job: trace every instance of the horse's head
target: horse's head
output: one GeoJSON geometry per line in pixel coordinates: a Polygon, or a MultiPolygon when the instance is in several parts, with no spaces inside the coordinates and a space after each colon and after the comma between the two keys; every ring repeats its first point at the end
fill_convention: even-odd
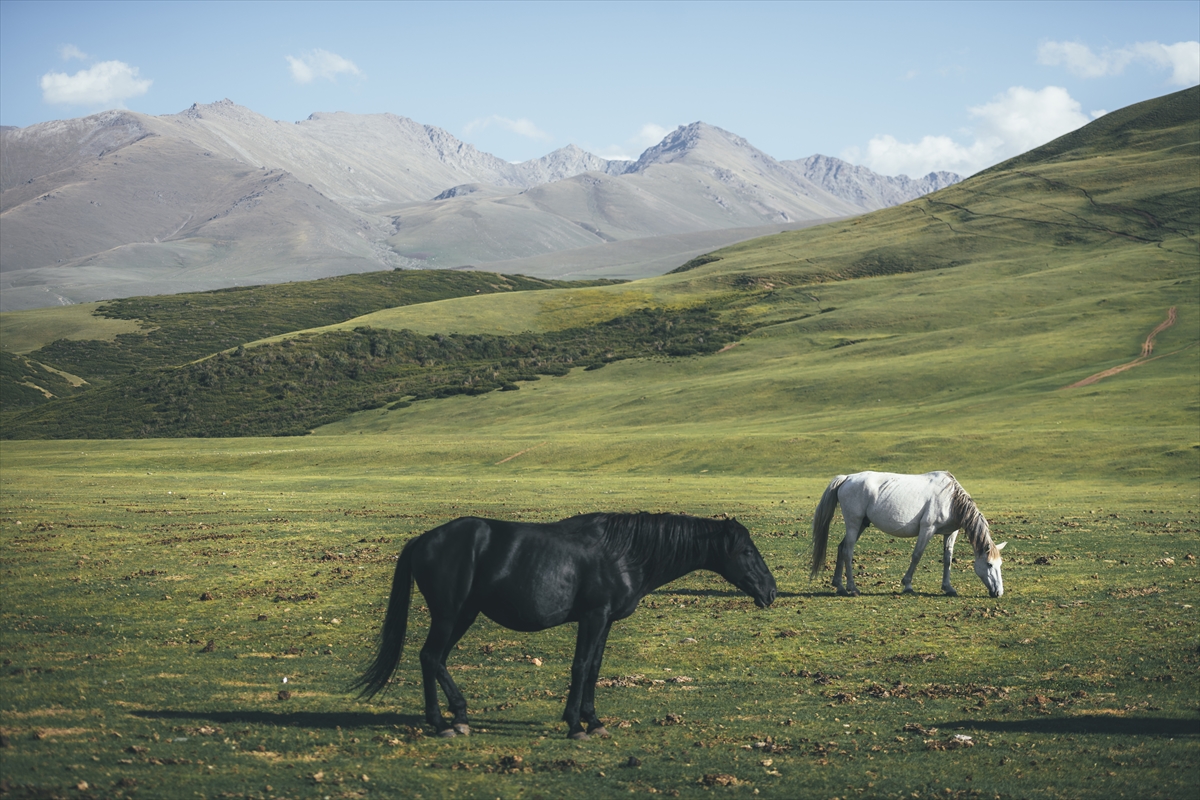
{"type": "Polygon", "coordinates": [[[988,590],[991,597],[997,598],[1003,595],[1003,583],[1001,571],[1002,560],[1000,552],[1007,543],[1003,542],[998,545],[993,546],[981,553],[976,553],[974,561],[974,570],[988,590]]]}
{"type": "Polygon", "coordinates": [[[714,559],[711,568],[731,583],[753,598],[760,609],[772,605],[777,593],[777,586],[774,578],[746,528],[735,519],[726,520],[722,555],[714,559]]]}

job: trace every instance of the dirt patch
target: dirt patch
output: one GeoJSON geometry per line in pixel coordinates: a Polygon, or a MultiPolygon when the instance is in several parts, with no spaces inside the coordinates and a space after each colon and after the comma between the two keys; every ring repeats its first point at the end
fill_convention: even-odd
{"type": "Polygon", "coordinates": [[[500,465],[512,460],[533,450],[543,446],[547,442],[542,442],[532,447],[527,448],[496,462],[496,465],[500,465]]]}
{"type": "Polygon", "coordinates": [[[1077,388],[1093,384],[1100,380],[1120,373],[1153,360],[1175,354],[1181,351],[1176,351],[1156,357],[1152,357],[1155,337],[1161,332],[1174,325],[1177,319],[1177,312],[1176,307],[1172,306],[1168,310],[1166,319],[1151,331],[1142,344],[1141,354],[1137,359],[1095,374],[1063,388],[1068,389],[1077,388]]]}

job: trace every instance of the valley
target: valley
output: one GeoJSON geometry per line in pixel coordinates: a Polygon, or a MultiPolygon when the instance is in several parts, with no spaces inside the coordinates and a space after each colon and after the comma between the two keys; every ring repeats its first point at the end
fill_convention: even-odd
{"type": "Polygon", "coordinates": [[[889,208],[704,250],[649,278],[579,283],[480,270],[380,270],[318,280],[107,301],[93,306],[3,312],[0,396],[0,568],[13,603],[0,610],[5,788],[15,795],[450,796],[663,795],[1070,798],[1191,796],[1199,782],[1196,729],[1200,447],[1200,88],[1117,109],[1069,135],[938,191],[889,208]],[[396,557],[406,540],[459,515],[546,521],[595,510],[731,514],[748,527],[779,584],[779,599],[766,611],[713,574],[698,571],[655,592],[611,632],[596,701],[612,739],[569,742],[560,719],[573,654],[574,625],[526,635],[480,620],[450,655],[450,669],[467,696],[474,734],[445,741],[423,726],[418,653],[429,616],[415,595],[408,646],[388,695],[364,704],[346,692],[374,650],[396,557]],[[869,469],[900,472],[953,471],[1004,542],[1004,597],[991,600],[961,548],[952,569],[959,598],[940,594],[940,561],[928,550],[908,596],[899,592],[912,544],[868,529],[855,552],[861,598],[836,598],[827,577],[808,579],[812,507],[833,475],[869,469]]]}

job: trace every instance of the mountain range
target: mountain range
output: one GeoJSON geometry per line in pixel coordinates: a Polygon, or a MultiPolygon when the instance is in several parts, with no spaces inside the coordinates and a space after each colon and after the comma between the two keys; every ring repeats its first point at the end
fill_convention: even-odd
{"type": "Polygon", "coordinates": [[[516,165],[482,152],[439,128],[390,114],[317,113],[297,123],[276,122],[227,100],[169,115],[150,116],[122,110],[0,131],[0,310],[11,310],[134,295],[171,293],[305,279],[391,268],[472,266],[549,278],[632,278],[665,272],[701,253],[745,239],[895,205],[955,183],[960,176],[942,172],[915,179],[886,177],[826,156],[779,162],[732,133],[701,122],[679,127],[634,161],[604,160],[573,145],[516,165]]]}

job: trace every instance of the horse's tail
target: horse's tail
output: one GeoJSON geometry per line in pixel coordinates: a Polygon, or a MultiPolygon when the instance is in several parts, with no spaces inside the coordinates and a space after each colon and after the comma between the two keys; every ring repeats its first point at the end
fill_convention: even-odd
{"type": "Polygon", "coordinates": [[[374,660],[366,670],[351,686],[351,690],[358,689],[360,698],[370,699],[386,687],[401,658],[405,641],[408,616],[413,585],[412,563],[414,539],[403,548],[396,565],[390,598],[380,636],[379,648],[374,660]]]}
{"type": "Polygon", "coordinates": [[[821,498],[814,512],[812,527],[813,539],[813,546],[810,578],[815,578],[825,565],[830,523],[838,503],[837,489],[848,479],[848,475],[838,475],[830,483],[821,498]]]}

